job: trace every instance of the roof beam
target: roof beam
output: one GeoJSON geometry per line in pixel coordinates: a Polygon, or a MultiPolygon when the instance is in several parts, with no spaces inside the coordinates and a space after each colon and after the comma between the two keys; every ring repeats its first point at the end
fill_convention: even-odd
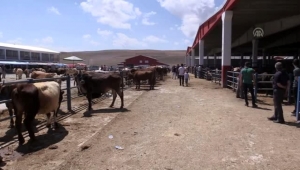
{"type": "Polygon", "coordinates": [[[241,37],[234,41],[234,42],[232,45],[232,47],[236,47],[250,42],[253,38],[253,29],[256,27],[261,27],[264,31],[264,37],[280,32],[297,26],[300,25],[300,15],[296,15],[294,16],[278,20],[260,24],[258,24],[248,29],[248,31],[241,36],[241,37]]]}
{"type": "MultiPolygon", "coordinates": [[[[286,45],[295,43],[300,42],[300,30],[296,31],[298,32],[292,32],[288,35],[283,37],[272,43],[265,47],[268,48],[272,48],[286,45]]],[[[299,48],[300,50],[300,47],[299,48]]]]}

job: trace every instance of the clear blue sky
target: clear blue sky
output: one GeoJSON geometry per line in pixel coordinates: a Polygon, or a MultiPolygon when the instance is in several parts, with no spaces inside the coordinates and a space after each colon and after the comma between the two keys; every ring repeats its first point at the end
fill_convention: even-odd
{"type": "Polygon", "coordinates": [[[82,1],[60,0],[1,0],[0,15],[1,26],[0,29],[0,42],[43,47],[59,51],[85,51],[111,49],[154,49],[165,50],[172,49],[185,50],[187,46],[192,44],[194,37],[199,25],[216,12],[219,7],[223,5],[224,0],[88,0],[82,1]]]}

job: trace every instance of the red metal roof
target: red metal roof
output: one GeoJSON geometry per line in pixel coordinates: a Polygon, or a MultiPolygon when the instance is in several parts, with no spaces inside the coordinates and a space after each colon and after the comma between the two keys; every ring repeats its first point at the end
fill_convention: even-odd
{"type": "Polygon", "coordinates": [[[238,0],[227,0],[223,7],[215,14],[203,23],[199,28],[196,35],[195,39],[193,43],[193,46],[187,50],[186,54],[190,53],[193,48],[198,45],[199,41],[200,40],[204,38],[208,33],[209,31],[213,29],[217,22],[222,19],[222,13],[225,11],[232,9],[234,5],[238,0]]]}

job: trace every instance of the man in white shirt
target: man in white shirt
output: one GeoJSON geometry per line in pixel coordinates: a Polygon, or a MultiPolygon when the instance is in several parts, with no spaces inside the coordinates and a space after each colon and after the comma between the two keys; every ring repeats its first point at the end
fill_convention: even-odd
{"type": "Polygon", "coordinates": [[[178,78],[179,76],[180,86],[182,86],[180,85],[184,86],[184,79],[185,67],[184,69],[183,65],[182,63],[178,70],[179,74],[178,78]]]}

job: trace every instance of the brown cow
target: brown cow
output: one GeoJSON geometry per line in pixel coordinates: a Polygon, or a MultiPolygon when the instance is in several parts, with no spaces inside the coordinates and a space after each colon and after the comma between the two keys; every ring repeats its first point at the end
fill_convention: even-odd
{"type": "Polygon", "coordinates": [[[24,124],[27,130],[31,140],[35,141],[35,136],[32,127],[32,123],[35,118],[36,114],[47,114],[47,127],[51,127],[51,122],[50,118],[51,116],[51,112],[53,112],[54,128],[58,127],[57,126],[56,119],[57,113],[59,110],[60,106],[63,96],[64,91],[61,90],[59,84],[53,81],[49,81],[51,82],[29,83],[19,84],[13,89],[12,94],[12,99],[13,107],[15,111],[16,119],[16,128],[18,135],[19,145],[22,145],[25,141],[22,135],[21,127],[23,112],[25,117],[24,124]]]}
{"type": "Polygon", "coordinates": [[[113,100],[110,106],[111,108],[114,105],[117,94],[120,96],[121,102],[121,106],[120,108],[122,109],[124,105],[123,98],[123,92],[120,87],[121,85],[123,86],[121,77],[119,74],[115,73],[104,73],[88,72],[82,73],[80,72],[75,78],[76,81],[82,94],[86,95],[89,104],[88,106],[88,110],[92,109],[91,103],[92,99],[101,97],[101,96],[107,92],[107,91],[112,90],[113,100]]]}
{"type": "Polygon", "coordinates": [[[154,90],[154,87],[156,79],[156,72],[153,70],[146,70],[148,71],[144,70],[132,70],[128,75],[128,79],[133,79],[133,80],[136,84],[136,89],[140,89],[140,81],[143,80],[148,80],[150,86],[150,90],[154,90]]]}
{"type": "Polygon", "coordinates": [[[29,78],[30,72],[30,70],[28,69],[26,69],[22,72],[25,74],[26,78],[29,78]]]}
{"type": "Polygon", "coordinates": [[[18,79],[22,79],[23,70],[20,68],[14,68],[13,71],[14,74],[15,72],[16,76],[16,81],[18,79]]]}
{"type": "MultiPolygon", "coordinates": [[[[61,77],[59,76],[55,73],[47,73],[40,71],[33,71],[31,74],[31,78],[36,79],[52,78],[56,78],[61,77]]],[[[54,81],[58,82],[61,87],[61,81],[63,80],[59,79],[57,79],[54,81]]]]}

